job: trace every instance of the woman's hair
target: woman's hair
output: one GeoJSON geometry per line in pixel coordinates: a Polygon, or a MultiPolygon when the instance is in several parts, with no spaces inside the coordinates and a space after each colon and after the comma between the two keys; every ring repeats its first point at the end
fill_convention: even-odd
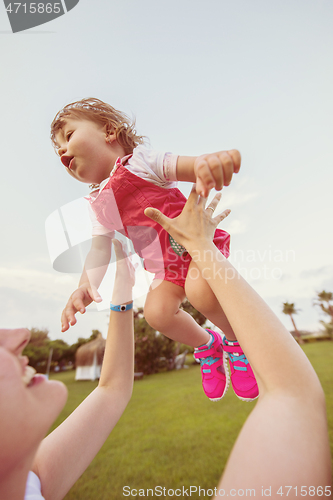
{"type": "Polygon", "coordinates": [[[115,132],[118,143],[124,148],[126,154],[132,153],[133,149],[144,142],[144,136],[138,135],[135,129],[135,120],[131,120],[126,114],[117,110],[110,105],[96,98],[87,98],[74,102],[67,105],[57,113],[51,125],[51,141],[56,150],[59,146],[55,137],[59,130],[63,128],[66,118],[74,117],[93,121],[103,126],[106,126],[106,132],[109,133],[115,132]]]}

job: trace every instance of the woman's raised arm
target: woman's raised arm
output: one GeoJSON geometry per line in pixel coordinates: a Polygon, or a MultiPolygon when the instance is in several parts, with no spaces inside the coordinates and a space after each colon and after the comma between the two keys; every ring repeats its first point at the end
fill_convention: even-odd
{"type": "Polygon", "coordinates": [[[221,496],[237,496],[237,490],[253,490],[256,496],[262,496],[262,490],[271,491],[272,498],[279,498],[278,491],[291,498],[299,498],[306,490],[311,497],[310,487],[324,493],[330,491],[331,481],[330,455],[324,394],[317,376],[303,351],[264,301],[251,287],[217,249],[212,240],[215,228],[227,215],[227,210],[213,219],[212,215],[221,195],[216,196],[206,210],[205,206],[208,199],[198,196],[194,188],[181,214],[172,221],[155,209],[146,209],[145,214],[162,225],[177,242],[185,246],[219,301],[252,367],[258,381],[260,396],[257,404],[245,423],[235,443],[219,486],[221,496]]]}
{"type": "MultiPolygon", "coordinates": [[[[101,447],[121,416],[131,398],[134,376],[134,353],[133,310],[122,312],[111,311],[109,326],[104,357],[100,379],[97,387],[63,423],[44,439],[37,453],[33,469],[40,479],[42,487],[42,494],[49,500],[62,499],[86,469],[101,447]]],[[[116,305],[132,302],[132,288],[134,284],[134,270],[119,241],[113,240],[115,250],[117,258],[117,268],[112,302],[116,305]]]]}

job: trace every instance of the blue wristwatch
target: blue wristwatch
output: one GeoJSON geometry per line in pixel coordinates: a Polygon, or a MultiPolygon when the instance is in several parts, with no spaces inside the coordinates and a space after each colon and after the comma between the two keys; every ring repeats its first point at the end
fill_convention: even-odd
{"type": "Polygon", "coordinates": [[[111,304],[110,305],[110,310],[121,312],[125,312],[133,308],[133,301],[128,304],[115,305],[111,304]]]}

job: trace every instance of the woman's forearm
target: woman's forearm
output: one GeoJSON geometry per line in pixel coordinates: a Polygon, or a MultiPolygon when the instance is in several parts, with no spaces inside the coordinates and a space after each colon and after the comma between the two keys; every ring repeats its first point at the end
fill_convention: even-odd
{"type": "Polygon", "coordinates": [[[109,326],[109,332],[105,350],[102,369],[98,387],[108,387],[113,390],[117,389],[125,392],[130,398],[132,392],[134,375],[134,352],[133,321],[133,309],[123,312],[111,311],[109,326]]]}
{"type": "MultiPolygon", "coordinates": [[[[133,309],[123,312],[111,311],[109,325],[101,374],[98,386],[65,421],[46,438],[39,448],[34,466],[34,470],[40,478],[42,483],[42,491],[47,499],[56,500],[63,498],[68,491],[84,471],[95,456],[118,421],[131,397],[134,377],[134,346],[133,323],[133,309]]],[[[118,262],[115,282],[114,299],[118,300],[126,290],[126,296],[130,301],[132,290],[132,282],[125,272],[118,273],[118,262]]]]}
{"type": "MultiPolygon", "coordinates": [[[[134,375],[134,340],[133,309],[124,312],[111,310],[108,333],[101,374],[99,383],[99,387],[106,387],[119,388],[130,396],[132,391],[134,375]]],[[[123,248],[120,242],[116,240],[114,242],[117,261],[117,267],[112,297],[112,305],[119,305],[129,303],[132,299],[132,290],[134,283],[134,269],[130,260],[124,252],[123,248]]]]}

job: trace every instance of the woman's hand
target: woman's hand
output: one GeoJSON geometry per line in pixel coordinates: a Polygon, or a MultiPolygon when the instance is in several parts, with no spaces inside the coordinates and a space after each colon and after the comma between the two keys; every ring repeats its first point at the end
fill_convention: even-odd
{"type": "Polygon", "coordinates": [[[160,224],[177,242],[185,247],[190,254],[200,246],[206,246],[212,242],[217,225],[230,214],[229,208],[213,218],[213,213],[217,205],[221,198],[221,193],[217,193],[214,198],[205,209],[207,198],[198,195],[196,191],[196,185],[194,185],[181,214],[172,220],[166,216],[157,209],[153,208],[148,208],[144,211],[145,215],[160,224]]]}

